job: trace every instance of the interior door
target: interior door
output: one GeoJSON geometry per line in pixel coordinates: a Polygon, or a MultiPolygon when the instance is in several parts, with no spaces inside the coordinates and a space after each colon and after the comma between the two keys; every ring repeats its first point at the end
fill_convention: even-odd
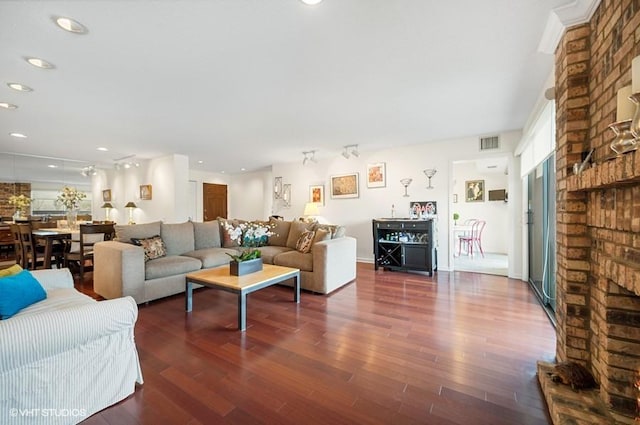
{"type": "Polygon", "coordinates": [[[227,218],[227,186],[225,185],[203,183],[203,221],[209,221],[214,220],[218,217],[227,218]]]}

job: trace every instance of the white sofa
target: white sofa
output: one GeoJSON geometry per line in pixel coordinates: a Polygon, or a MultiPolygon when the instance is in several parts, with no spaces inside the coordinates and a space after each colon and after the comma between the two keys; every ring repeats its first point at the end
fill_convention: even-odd
{"type": "Polygon", "coordinates": [[[33,275],[45,289],[47,298],[24,309],[9,319],[0,322],[0,424],[77,424],[93,414],[127,397],[135,391],[135,384],[143,382],[134,336],[134,328],[138,312],[136,302],[130,297],[98,302],[74,289],[72,277],[68,269],[32,271],[33,275]]]}

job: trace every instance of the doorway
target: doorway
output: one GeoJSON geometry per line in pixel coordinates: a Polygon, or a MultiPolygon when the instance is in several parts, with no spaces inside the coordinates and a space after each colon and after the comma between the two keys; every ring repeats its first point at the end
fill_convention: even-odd
{"type": "Polygon", "coordinates": [[[555,322],[556,296],[556,213],[555,158],[553,154],[528,175],[528,204],[527,219],[528,223],[529,283],[538,297],[550,318],[555,322]]]}
{"type": "Polygon", "coordinates": [[[203,221],[211,221],[219,217],[227,218],[228,211],[227,206],[227,185],[203,183],[203,221]]]}

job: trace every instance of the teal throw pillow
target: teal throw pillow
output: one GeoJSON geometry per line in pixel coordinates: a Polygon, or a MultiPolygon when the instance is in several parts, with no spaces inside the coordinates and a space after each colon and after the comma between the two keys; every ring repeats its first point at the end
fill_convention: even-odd
{"type": "Polygon", "coordinates": [[[24,270],[19,273],[11,276],[0,278],[0,320],[8,319],[17,313],[22,309],[42,300],[46,299],[46,293],[41,285],[28,270],[24,270]]]}

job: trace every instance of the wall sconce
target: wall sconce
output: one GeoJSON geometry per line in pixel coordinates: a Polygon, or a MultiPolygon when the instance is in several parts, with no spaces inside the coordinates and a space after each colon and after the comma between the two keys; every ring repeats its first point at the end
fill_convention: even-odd
{"type": "Polygon", "coordinates": [[[130,225],[135,224],[133,217],[133,213],[135,208],[137,208],[136,204],[134,202],[130,201],[125,206],[125,208],[129,209],[129,219],[128,224],[130,225]]]}
{"type": "Polygon", "coordinates": [[[315,150],[310,150],[312,151],[306,151],[302,152],[304,156],[302,164],[303,166],[307,164],[310,161],[314,163],[317,163],[317,159],[315,157],[315,150]]]}
{"type": "Polygon", "coordinates": [[[282,194],[283,207],[288,208],[291,206],[291,184],[285,184],[283,185],[282,194]]]}
{"type": "Polygon", "coordinates": [[[412,180],[411,178],[404,178],[400,180],[401,184],[404,186],[405,192],[403,196],[404,197],[409,197],[407,190],[408,186],[411,184],[412,180]]]}
{"type": "Polygon", "coordinates": [[[427,169],[423,170],[423,171],[426,176],[427,176],[428,180],[428,184],[427,189],[433,189],[433,187],[431,184],[431,179],[437,172],[437,170],[435,169],[427,169]]]}
{"type": "Polygon", "coordinates": [[[347,160],[350,156],[359,157],[358,147],[357,143],[353,145],[348,145],[344,146],[344,150],[342,154],[342,156],[347,160]]]}
{"type": "Polygon", "coordinates": [[[640,56],[636,56],[632,61],[632,94],[628,97],[635,105],[635,112],[631,120],[630,130],[634,137],[636,142],[640,140],[640,56]]]}
{"type": "Polygon", "coordinates": [[[274,189],[273,187],[274,195],[274,199],[280,199],[282,195],[282,189],[283,191],[282,184],[282,177],[275,177],[274,182],[274,189]]]}
{"type": "Polygon", "coordinates": [[[113,207],[113,206],[110,202],[106,202],[100,207],[105,209],[105,219],[106,221],[110,221],[110,212],[113,207]]]}
{"type": "Polygon", "coordinates": [[[615,153],[619,155],[636,149],[636,137],[631,131],[634,108],[632,92],[632,86],[628,85],[618,90],[617,95],[616,121],[608,126],[616,135],[610,145],[610,147],[615,153]]]}

